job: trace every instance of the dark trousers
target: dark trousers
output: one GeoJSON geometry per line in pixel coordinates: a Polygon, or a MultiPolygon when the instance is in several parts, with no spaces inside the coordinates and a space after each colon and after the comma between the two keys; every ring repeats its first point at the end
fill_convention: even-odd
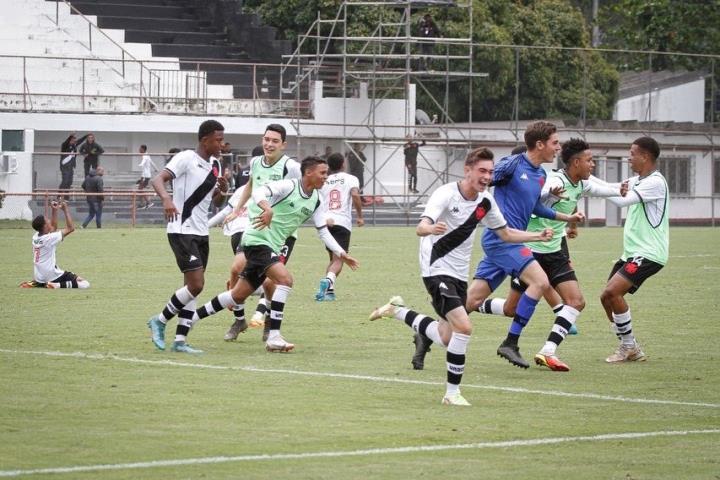
{"type": "Polygon", "coordinates": [[[94,216],[97,228],[101,228],[102,206],[103,208],[102,202],[94,198],[92,199],[88,199],[87,201],[89,209],[88,215],[83,222],[82,226],[85,228],[92,220],[94,216]]]}
{"type": "Polygon", "coordinates": [[[412,191],[416,190],[417,184],[417,161],[406,162],[406,166],[408,173],[408,190],[412,191]]]}
{"type": "MultiPolygon", "coordinates": [[[[67,169],[61,169],[61,183],[59,187],[58,186],[59,190],[68,190],[72,187],[74,171],[71,167],[67,169]]],[[[66,194],[65,199],[67,200],[70,198],[66,194]]]]}
{"type": "Polygon", "coordinates": [[[83,160],[84,168],[84,173],[86,178],[89,174],[90,169],[96,169],[98,164],[98,159],[94,159],[88,160],[87,158],[83,160]]]}

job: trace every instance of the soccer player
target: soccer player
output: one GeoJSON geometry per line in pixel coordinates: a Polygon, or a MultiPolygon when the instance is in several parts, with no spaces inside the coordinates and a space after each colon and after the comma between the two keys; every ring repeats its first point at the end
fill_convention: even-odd
{"type": "MultiPolygon", "coordinates": [[[[528,152],[504,158],[498,163],[493,176],[494,196],[510,227],[525,231],[532,213],[540,217],[566,222],[581,221],[585,218],[582,213],[566,214],[546,207],[541,200],[541,191],[547,176],[541,164],[552,162],[561,148],[555,125],[544,120],[527,125],[524,137],[528,152]]],[[[530,364],[520,355],[518,343],[521,332],[529,321],[539,300],[551,288],[547,276],[527,246],[507,243],[491,229],[485,229],[482,238],[482,245],[486,255],[478,265],[468,292],[467,311],[476,311],[490,294],[500,285],[507,275],[517,276],[529,286],[520,298],[506,338],[497,349],[497,354],[520,368],[528,368],[530,364]]]]}
{"type": "Polygon", "coordinates": [[[32,287],[61,288],[74,288],[87,289],[90,285],[88,281],[78,276],[72,272],[59,269],[56,264],[56,249],[60,242],[75,230],[73,222],[66,202],[53,202],[51,204],[51,218],[49,219],[42,215],[35,217],[32,222],[32,228],[37,231],[32,237],[34,268],[33,282],[24,282],[21,286],[25,288],[32,287]],[[57,212],[61,208],[65,217],[65,228],[58,231],[57,212]]]}
{"type": "MultiPolygon", "coordinates": [[[[265,185],[269,182],[284,179],[301,179],[300,164],[284,154],[287,145],[285,128],[278,124],[271,124],[266,127],[262,140],[263,155],[252,158],[250,164],[250,175],[244,192],[237,200],[234,210],[226,220],[230,221],[241,213],[254,189],[265,185]]],[[[269,324],[265,325],[270,306],[267,298],[272,298],[274,291],[274,285],[270,277],[263,286],[264,296],[258,303],[256,310],[248,325],[253,328],[264,326],[263,341],[266,341],[269,334],[269,324]]],[[[292,252],[297,236],[297,230],[290,233],[281,250],[281,260],[286,264],[292,252]]],[[[236,278],[244,270],[246,263],[245,255],[241,252],[236,255],[231,268],[231,276],[236,278]]],[[[236,314],[235,320],[226,333],[223,339],[230,341],[236,339],[243,324],[236,314]]],[[[244,305],[238,305],[234,311],[238,312],[241,306],[244,315],[244,305]]]]}
{"type": "Polygon", "coordinates": [[[669,249],[669,192],[666,180],[657,169],[657,160],[660,154],[660,147],[652,137],[640,137],[633,142],[630,149],[629,161],[632,171],[638,175],[630,178],[628,194],[624,197],[614,197],[609,199],[617,205],[629,207],[624,226],[624,249],[620,258],[612,269],[606,286],[600,297],[601,302],[614,331],[620,340],[620,344],[615,352],[605,359],[609,363],[615,363],[646,360],[646,356],[634,336],[629,306],[624,297],[627,293],[634,294],[647,279],[660,271],[667,262],[669,249]]]}
{"type": "Polygon", "coordinates": [[[198,135],[199,142],[196,150],[186,150],[175,155],[160,173],[153,178],[152,185],[162,202],[167,225],[167,236],[178,266],[184,277],[184,285],[173,294],[163,310],[148,321],[153,343],[160,350],[165,350],[165,329],[167,321],[178,314],[178,323],[172,351],[192,354],[203,353],[187,344],[187,339],[192,323],[192,317],[196,307],[196,298],[204,288],[204,276],[209,254],[208,209],[212,200],[219,207],[224,201],[224,194],[228,188],[227,180],[220,174],[219,154],[224,140],[224,127],[216,120],[207,120],[200,125],[198,135]],[[172,180],[172,197],[166,190],[164,184],[172,180]]]}
{"type": "Polygon", "coordinates": [[[515,242],[549,240],[553,232],[549,229],[542,232],[526,232],[509,228],[493,197],[487,190],[493,175],[493,154],[488,148],[478,148],[470,152],[465,160],[463,180],[446,184],[436,190],[429,199],[416,230],[417,235],[421,237],[419,257],[423,282],[432,299],[432,305],[441,320],[436,320],[404,307],[401,296],[392,297],[387,304],[374,310],[368,319],[374,320],[384,317],[393,317],[404,322],[420,336],[446,347],[447,375],[446,391],[442,404],[464,406],[470,405],[462,396],[459,388],[465,365],[465,354],[472,330],[472,326],[466,310],[467,284],[469,265],[476,229],[481,223],[504,241],[515,242]]]}
{"type": "MultiPolygon", "coordinates": [[[[546,274],[552,287],[544,297],[556,315],[555,322],[544,346],[534,357],[535,363],[555,371],[569,371],[569,367],[556,356],[556,350],[573,326],[586,304],[570,260],[566,237],[566,223],[560,221],[537,217],[532,217],[528,225],[527,231],[541,231],[547,228],[553,229],[554,235],[551,241],[543,243],[537,242],[527,244],[536,259],[546,274]]],[[[584,196],[612,197],[625,194],[626,184],[609,184],[591,175],[595,165],[590,147],[586,142],[580,139],[571,139],[562,145],[561,158],[565,168],[551,171],[541,193],[542,201],[547,207],[566,214],[571,214],[576,210],[579,199],[584,196]]],[[[506,300],[496,298],[485,300],[480,311],[513,317],[516,313],[516,307],[526,286],[515,277],[511,285],[510,294],[506,300]]]]}
{"type": "MultiPolygon", "coordinates": [[[[359,191],[359,182],[357,177],[344,172],[344,157],[339,153],[331,153],[328,157],[329,175],[326,183],[321,190],[320,194],[328,211],[328,228],[332,236],[345,251],[349,252],[350,239],[352,228],[352,215],[351,206],[355,209],[357,226],[362,227],[364,223],[361,201],[359,191]]],[[[335,286],[337,277],[342,271],[343,261],[328,249],[330,262],[326,270],[326,277],[321,280],[319,289],[315,296],[316,301],[335,301],[335,286]]]]}
{"type": "Polygon", "coordinates": [[[241,304],[269,277],[277,285],[271,299],[270,328],[265,350],[271,352],[288,352],[294,349],[294,344],[287,342],[280,333],[284,309],[292,289],[293,279],[281,257],[284,242],[299,226],[311,217],[324,244],[354,271],[358,266],[358,262],[344,251],[331,236],[326,225],[326,211],[318,191],[324,185],[328,175],[327,162],[321,158],[312,156],[304,159],[301,164],[302,180],[286,179],[267,183],[254,189],[252,193],[253,201],[249,206],[250,223],[243,234],[242,243],[246,264],[239,279],[231,290],[221,293],[196,311],[194,321],[207,317],[225,308],[241,304]]]}
{"type": "MultiPolygon", "coordinates": [[[[159,170],[152,160],[151,156],[147,154],[147,146],[143,144],[139,148],[139,152],[142,157],[139,166],[141,169],[141,178],[137,181],[138,190],[144,190],[149,183],[153,173],[153,171],[158,172],[159,170]]],[[[155,205],[144,195],[140,197],[141,209],[146,209],[155,205]]]]}

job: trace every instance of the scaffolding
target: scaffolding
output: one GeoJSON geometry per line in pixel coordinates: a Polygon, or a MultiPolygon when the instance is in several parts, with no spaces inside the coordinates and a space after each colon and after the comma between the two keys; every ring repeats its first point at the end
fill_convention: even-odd
{"type": "MultiPolygon", "coordinates": [[[[340,76],[339,94],[343,100],[342,117],[342,154],[352,150],[359,159],[365,158],[360,151],[371,148],[373,161],[370,167],[362,160],[365,172],[371,175],[363,182],[373,190],[364,195],[389,198],[410,220],[412,210],[428,192],[449,180],[451,166],[458,161],[462,161],[471,145],[470,123],[458,125],[449,113],[451,89],[460,82],[467,82],[467,120],[472,118],[474,80],[487,77],[486,73],[473,71],[473,8],[471,0],[387,0],[344,0],[340,5],[334,19],[317,18],[305,34],[299,36],[297,48],[285,63],[286,69],[296,73],[294,93],[300,98],[300,86],[320,78],[321,68],[334,65],[340,76]],[[417,194],[410,193],[404,168],[403,194],[392,193],[378,175],[398,153],[408,136],[415,138],[417,130],[424,130],[426,145],[442,149],[444,153],[444,165],[438,169],[419,151],[417,163],[423,162],[421,168],[431,172],[434,179],[417,194]],[[460,15],[467,20],[466,37],[421,36],[417,33],[418,13],[440,12],[444,9],[461,9],[460,15]],[[393,126],[395,131],[402,130],[402,135],[384,133],[389,126],[376,123],[376,110],[383,101],[397,97],[404,100],[404,124],[393,126]],[[371,108],[360,124],[347,122],[348,100],[352,91],[366,89],[371,108]],[[380,19],[370,35],[356,36],[352,22],[359,7],[372,7],[380,19]],[[421,115],[422,121],[416,123],[415,94],[418,88],[439,113],[435,121],[421,115]],[[368,134],[348,140],[348,128],[365,128],[368,134]],[[431,88],[430,83],[442,82],[443,88],[431,88]],[[384,155],[380,154],[380,147],[392,148],[384,155]],[[431,127],[421,127],[432,122],[431,127]]],[[[303,119],[298,115],[291,120],[298,136],[298,150],[302,141],[303,119]]],[[[373,202],[373,219],[376,212],[373,202]]]]}

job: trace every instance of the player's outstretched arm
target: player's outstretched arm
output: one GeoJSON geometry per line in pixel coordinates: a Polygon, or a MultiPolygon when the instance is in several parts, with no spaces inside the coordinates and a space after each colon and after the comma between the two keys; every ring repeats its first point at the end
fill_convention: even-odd
{"type": "Polygon", "coordinates": [[[553,229],[547,228],[538,232],[531,232],[519,230],[509,227],[504,227],[493,231],[506,243],[521,243],[539,241],[549,241],[553,236],[553,229]]]}
{"type": "Polygon", "coordinates": [[[67,202],[63,201],[60,207],[64,213],[66,226],[61,232],[63,236],[63,238],[75,231],[74,225],[69,209],[67,202]]]}

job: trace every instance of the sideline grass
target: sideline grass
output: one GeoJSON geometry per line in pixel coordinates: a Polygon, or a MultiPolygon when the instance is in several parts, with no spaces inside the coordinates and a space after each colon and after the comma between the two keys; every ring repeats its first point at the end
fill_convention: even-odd
{"type": "MultiPolygon", "coordinates": [[[[473,314],[475,328],[468,355],[464,393],[473,406],[465,409],[443,407],[444,351],[435,346],[422,373],[411,370],[412,347],[410,330],[395,321],[367,322],[367,312],[393,294],[402,294],[409,305],[431,314],[417,266],[417,241],[412,228],[366,228],[354,230],[352,252],[362,262],[360,271],[340,276],[337,302],[318,304],[311,299],[325,266],[326,252],[311,230],[303,229],[289,266],[296,278],[282,331],[298,350],[287,355],[265,353],[258,331],[248,331],[235,343],[223,343],[222,336],[232,318],[225,312],[202,321],[191,334],[191,343],[207,351],[204,356],[190,357],[154,351],[144,321],[159,310],[181,280],[162,228],[81,230],[68,237],[58,249],[58,264],[89,279],[93,287],[86,291],[20,290],[16,285],[32,276],[30,228],[0,230],[3,274],[0,278],[0,376],[0,471],[247,455],[316,453],[646,432],[720,429],[720,374],[717,368],[720,321],[717,285],[720,268],[718,229],[673,228],[670,264],[630,299],[636,332],[650,360],[642,364],[606,365],[603,360],[616,346],[597,299],[611,265],[621,250],[621,229],[583,229],[570,246],[588,305],[579,322],[580,335],[568,339],[559,352],[573,370],[565,375],[533,367],[527,371],[514,368],[494,355],[507,327],[507,320],[473,314]],[[527,391],[562,392],[706,404],[700,405],[634,403],[593,397],[563,397],[534,394],[527,391]],[[407,383],[356,378],[296,374],[292,371],[331,373],[416,381],[407,383]],[[18,352],[82,352],[105,357],[59,356],[18,352]],[[193,368],[182,364],[230,367],[221,369],[193,368]],[[517,392],[489,387],[518,388],[517,392]]],[[[369,478],[438,478],[451,474],[457,478],[715,478],[720,470],[720,434],[600,440],[558,444],[312,458],[296,458],[54,474],[52,478],[369,478]]],[[[214,230],[203,302],[223,289],[231,257],[228,239],[214,230]]],[[[542,345],[552,321],[549,309],[542,304],[523,336],[520,349],[529,357],[542,345]]],[[[23,478],[48,478],[41,473],[23,478]]],[[[473,262],[482,255],[478,246],[473,262]]]]}

